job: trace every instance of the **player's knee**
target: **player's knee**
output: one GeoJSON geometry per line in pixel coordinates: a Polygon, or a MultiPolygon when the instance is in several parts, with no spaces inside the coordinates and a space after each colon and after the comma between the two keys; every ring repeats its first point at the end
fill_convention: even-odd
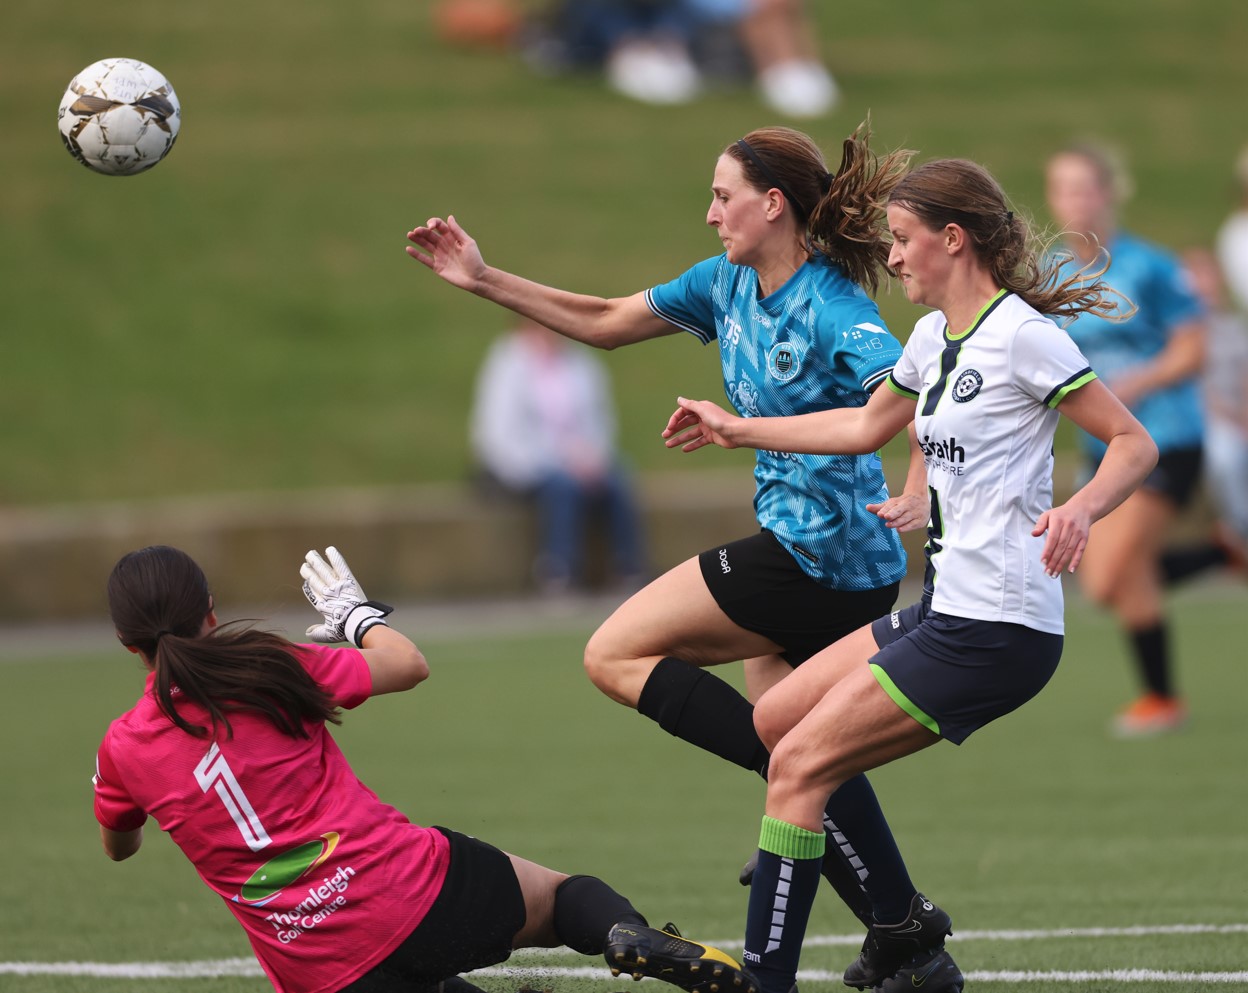
{"type": "Polygon", "coordinates": [[[600,628],[590,639],[585,648],[583,660],[584,668],[592,683],[609,696],[616,697],[624,667],[624,661],[612,638],[600,628]]]}
{"type": "Polygon", "coordinates": [[[784,804],[791,800],[795,801],[814,791],[830,793],[829,784],[839,784],[846,777],[835,757],[821,751],[817,754],[805,744],[782,738],[772,750],[768,774],[768,798],[784,804]]]}
{"type": "Polygon", "coordinates": [[[753,717],[755,729],[768,752],[773,752],[793,723],[791,718],[783,707],[776,703],[771,702],[767,694],[754,706],[753,717]]]}
{"type": "Polygon", "coordinates": [[[1114,581],[1114,577],[1107,573],[1099,572],[1081,576],[1081,588],[1086,598],[1098,607],[1108,608],[1114,605],[1119,584],[1114,581]]]}

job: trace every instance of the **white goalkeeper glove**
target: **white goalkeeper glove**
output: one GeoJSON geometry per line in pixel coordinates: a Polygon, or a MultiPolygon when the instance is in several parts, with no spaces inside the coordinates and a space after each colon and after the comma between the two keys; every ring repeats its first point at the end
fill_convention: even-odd
{"type": "Polygon", "coordinates": [[[323,623],[310,626],[305,633],[316,642],[331,643],[349,640],[360,648],[363,634],[374,625],[387,623],[384,618],[394,609],[385,603],[367,600],[345,560],[335,547],[329,546],[326,550],[327,561],[315,549],[308,552],[300,568],[305,596],[316,610],[325,618],[323,623]]]}

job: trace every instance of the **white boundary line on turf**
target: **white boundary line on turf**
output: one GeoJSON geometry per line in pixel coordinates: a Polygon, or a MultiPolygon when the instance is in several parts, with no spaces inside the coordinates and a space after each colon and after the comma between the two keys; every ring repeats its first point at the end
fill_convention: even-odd
{"type": "MultiPolygon", "coordinates": [[[[229,958],[183,962],[141,962],[119,963],[81,962],[0,962],[0,975],[63,975],[134,979],[191,978],[264,975],[254,958],[229,958]]],[[[969,972],[966,978],[971,981],[1022,982],[1153,982],[1248,983],[1248,971],[1218,972],[1189,972],[1129,969],[1095,971],[1059,972],[1019,971],[969,972]]],[[[1221,925],[1198,924],[1034,930],[970,930],[958,932],[955,939],[1011,941],[1044,939],[1132,937],[1199,934],[1248,934],[1248,923],[1221,925]]],[[[541,957],[582,957],[566,947],[557,949],[524,949],[513,954],[515,965],[478,970],[474,975],[503,976],[530,971],[553,977],[596,979],[620,982],[606,974],[601,966],[562,967],[524,966],[519,960],[541,957]]],[[[813,947],[861,944],[860,935],[817,935],[808,937],[804,944],[813,947]]],[[[817,981],[840,979],[840,974],[824,971],[801,971],[798,979],[817,981]]],[[[716,947],[741,948],[741,940],[711,941],[716,947]]]]}
{"type": "MultiPolygon", "coordinates": [[[[171,962],[125,963],[0,963],[0,974],[83,976],[95,978],[145,979],[171,979],[229,977],[259,977],[263,974],[255,959],[235,958],[182,963],[171,962]]],[[[1232,972],[1203,972],[1132,969],[1094,971],[970,971],[965,974],[966,981],[1007,983],[1144,982],[1219,984],[1248,983],[1248,971],[1232,972]]],[[[582,979],[618,983],[624,980],[609,975],[602,966],[566,967],[535,966],[527,969],[523,967],[490,967],[467,974],[476,977],[519,977],[530,974],[550,979],[582,979]]],[[[801,982],[841,980],[841,973],[822,970],[800,970],[797,977],[801,982]]]]}

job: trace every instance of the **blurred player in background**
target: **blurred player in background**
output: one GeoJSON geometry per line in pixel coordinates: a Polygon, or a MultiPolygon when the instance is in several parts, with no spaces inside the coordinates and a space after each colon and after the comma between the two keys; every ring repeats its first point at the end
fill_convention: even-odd
{"type": "MultiPolygon", "coordinates": [[[[1107,251],[1110,259],[1107,281],[1138,308],[1129,319],[1115,323],[1097,314],[1082,314],[1068,327],[1071,335],[1111,390],[1140,419],[1161,450],[1158,466],[1140,489],[1096,525],[1080,573],[1083,589],[1094,602],[1110,609],[1127,634],[1144,694],[1114,718],[1112,729],[1118,736],[1131,737],[1172,731],[1184,725],[1187,714],[1175,683],[1160,564],[1167,533],[1180,511],[1189,504],[1202,475],[1203,416],[1198,381],[1204,357],[1205,325],[1202,305],[1190,289],[1173,255],[1120,229],[1116,213],[1127,194],[1127,178],[1108,151],[1094,144],[1073,145],[1054,154],[1046,165],[1046,192],[1050,211],[1062,230],[1067,257],[1063,273],[1070,273],[1107,251]]],[[[1082,438],[1088,471],[1095,467],[1105,452],[1104,443],[1085,433],[1082,438]]]]}
{"type": "MultiPolygon", "coordinates": [[[[912,171],[891,193],[886,216],[895,241],[889,260],[911,302],[935,309],[917,324],[888,381],[862,409],[828,410],[795,417],[732,417],[711,402],[682,400],[664,432],[670,446],[692,452],[708,444],[799,452],[848,453],[873,451],[913,422],[925,448],[932,505],[925,590],[919,602],[865,625],[810,660],[759,700],[754,719],[772,755],[757,867],[749,901],[744,958],[765,993],[791,993],[826,844],[822,823],[825,800],[846,780],[946,739],[957,744],[979,728],[1024,704],[1048,682],[1061,656],[1064,628],[1061,573],[1078,565],[1092,525],[1128,497],[1156,462],[1156,446],[1122,403],[1100,382],[1075,344],[1047,315],[1105,313],[1116,305],[1095,273],[1077,272],[1061,283],[1035,256],[1026,223],[1013,215],[998,184],[984,169],[964,160],[935,160],[912,171]],[[1060,412],[1107,446],[1092,479],[1060,507],[1052,503],[1053,440],[1060,412]]],[[[963,976],[943,949],[945,918],[918,899],[904,927],[873,926],[866,963],[885,961],[877,976],[910,959],[905,973],[871,984],[847,974],[848,985],[871,985],[880,993],[961,991],[963,976]]]]}
{"type": "MultiPolygon", "coordinates": [[[[589,345],[612,348],[683,331],[717,347],[727,393],[737,410],[750,416],[860,407],[886,378],[901,350],[863,288],[875,289],[884,275],[888,251],[880,207],[904,169],[909,153],[895,152],[878,161],[862,128],[845,140],[838,173],[829,173],[821,151],[808,136],[785,127],[761,128],[728,145],[716,162],[706,220],[726,249],[669,282],[627,297],[604,299],[542,285],[486,264],[475,242],[454,218],[434,218],[409,233],[408,253],[443,279],[589,345]]],[[[602,624],[585,649],[585,665],[591,679],[608,696],[656,721],[665,731],[765,776],[769,754],[755,731],[751,703],[705,668],[744,659],[753,696],[829,644],[892,608],[906,562],[897,531],[927,524],[928,504],[922,454],[915,445],[904,494],[889,498],[878,454],[811,457],[762,450],[757,454],[755,506],[761,532],[689,558],[639,591],[602,624]]],[[[870,784],[862,775],[847,781],[827,804],[827,878],[864,924],[904,922],[910,915],[917,894],[870,784]]]]}
{"type": "Polygon", "coordinates": [[[483,489],[535,501],[539,520],[539,550],[533,573],[543,594],[558,595],[578,589],[585,582],[586,528],[592,514],[602,511],[615,585],[630,592],[644,584],[646,570],[639,514],[629,472],[617,453],[614,403],[609,379],[601,362],[593,353],[532,321],[522,320],[517,328],[492,343],[477,377],[469,434],[483,489]]]}
{"type": "Polygon", "coordinates": [[[1183,251],[1182,262],[1189,284],[1207,308],[1208,341],[1201,389],[1206,412],[1204,446],[1205,476],[1216,520],[1209,541],[1165,549],[1160,565],[1166,584],[1176,583],[1212,568],[1230,567],[1243,571],[1248,570],[1248,318],[1230,307],[1223,277],[1216,255],[1206,248],[1183,251]]]}
{"type": "Polygon", "coordinates": [[[356,778],[326,726],[373,696],[412,689],[429,675],[426,659],[411,641],[386,625],[389,606],[367,600],[340,554],[309,552],[301,571],[306,595],[324,620],[307,631],[316,643],[351,641],[355,648],[297,643],[236,623],[219,626],[207,580],[195,561],[177,549],[159,545],[130,553],[117,562],[108,580],[109,612],[120,642],[141,659],[147,672],[145,691],[135,707],[111,723],[98,752],[93,792],[104,850],[116,861],[138,852],[148,816],[156,819],[239,921],[274,988],[285,993],[443,993],[481,993],[456,974],[506,960],[513,948],[567,946],[627,968],[638,948],[669,969],[662,977],[694,992],[716,976],[726,990],[751,993],[751,979],[724,953],[648,926],[629,902],[597,878],[560,874],[448,829],[420,827],[380,800],[356,778]]]}

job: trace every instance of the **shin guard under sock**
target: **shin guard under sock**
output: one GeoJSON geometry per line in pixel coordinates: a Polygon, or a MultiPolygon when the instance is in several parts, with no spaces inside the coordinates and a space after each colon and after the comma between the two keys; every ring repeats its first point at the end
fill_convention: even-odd
{"type": "Polygon", "coordinates": [[[638,700],[637,711],[657,723],[669,733],[744,768],[758,773],[766,767],[768,754],[753,726],[753,706],[733,687],[713,674],[677,658],[667,657],[660,660],[645,683],[638,700]]]}
{"type": "Polygon", "coordinates": [[[573,950],[590,955],[598,955],[603,952],[608,931],[617,923],[629,923],[647,927],[647,921],[632,905],[630,901],[618,893],[599,878],[585,875],[574,875],[563,881],[556,889],[553,916],[554,931],[559,940],[573,950]]]}

